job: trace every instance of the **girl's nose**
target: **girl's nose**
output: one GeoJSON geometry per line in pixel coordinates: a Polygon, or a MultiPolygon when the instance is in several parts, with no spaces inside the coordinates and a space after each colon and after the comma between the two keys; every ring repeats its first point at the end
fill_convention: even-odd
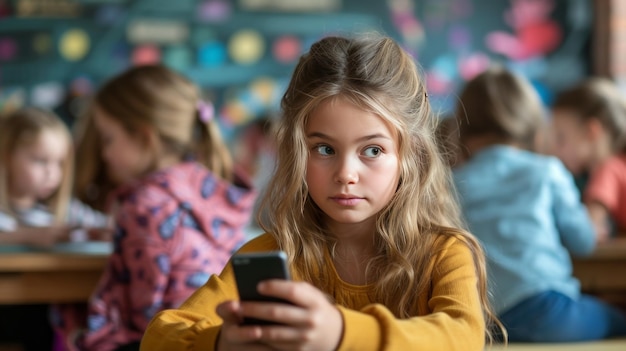
{"type": "Polygon", "coordinates": [[[355,160],[349,159],[344,159],[339,162],[337,171],[335,175],[335,181],[342,184],[353,184],[358,182],[359,177],[358,172],[358,168],[355,160]]]}

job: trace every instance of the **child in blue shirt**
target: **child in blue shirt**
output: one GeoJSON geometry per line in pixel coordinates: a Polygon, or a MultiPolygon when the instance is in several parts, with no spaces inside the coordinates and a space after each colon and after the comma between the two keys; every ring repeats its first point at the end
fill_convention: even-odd
{"type": "Polygon", "coordinates": [[[591,340],[626,334],[626,316],[616,309],[592,297],[580,293],[579,281],[573,276],[570,255],[583,256],[592,253],[596,240],[594,229],[571,175],[557,158],[532,152],[542,120],[543,108],[536,93],[527,81],[503,69],[494,68],[486,71],[469,82],[462,91],[455,115],[459,123],[461,149],[465,152],[466,162],[455,169],[454,175],[464,216],[470,229],[483,244],[488,258],[489,287],[492,293],[492,302],[500,319],[507,329],[510,341],[543,342],[558,342],[591,340]]]}

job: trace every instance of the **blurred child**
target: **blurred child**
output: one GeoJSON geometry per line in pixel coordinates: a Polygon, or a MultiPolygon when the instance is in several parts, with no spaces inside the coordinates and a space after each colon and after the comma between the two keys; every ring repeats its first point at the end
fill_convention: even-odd
{"type": "MultiPolygon", "coordinates": [[[[150,319],[162,309],[177,307],[213,274],[222,270],[232,252],[244,241],[243,230],[248,223],[256,193],[234,172],[230,154],[222,140],[212,107],[201,100],[198,88],[188,79],[161,65],[133,67],[109,81],[98,91],[94,99],[91,118],[98,133],[98,145],[108,178],[122,187],[116,191],[114,251],[104,274],[90,300],[86,330],[75,329],[68,333],[70,348],[101,351],[138,349],[139,342],[150,319]]],[[[68,332],[71,321],[61,319],[60,324],[68,332]]]]}
{"type": "Polygon", "coordinates": [[[537,93],[526,80],[503,69],[493,68],[477,76],[463,88],[456,111],[460,130],[460,143],[469,154],[466,163],[455,169],[455,179],[464,215],[470,229],[479,238],[487,254],[492,300],[500,319],[507,329],[510,341],[557,342],[591,340],[626,334],[626,317],[616,309],[590,296],[580,294],[579,282],[572,276],[572,265],[569,253],[578,256],[588,255],[594,248],[596,240],[592,223],[580,198],[571,175],[557,158],[533,153],[538,128],[542,123],[544,111],[537,93]]]}
{"type": "Polygon", "coordinates": [[[233,148],[234,157],[238,164],[251,178],[255,188],[259,191],[259,197],[255,203],[254,208],[254,214],[256,219],[250,229],[250,235],[254,236],[263,232],[258,226],[262,217],[267,215],[260,212],[260,203],[261,197],[266,189],[275,166],[276,152],[272,133],[274,121],[269,115],[259,117],[249,124],[245,126],[236,137],[236,141],[233,148]]]}
{"type": "Polygon", "coordinates": [[[71,198],[71,192],[73,168],[73,151],[72,142],[69,132],[61,120],[51,112],[34,108],[24,108],[0,119],[0,205],[0,244],[22,244],[47,247],[57,242],[70,239],[71,231],[79,227],[106,228],[108,220],[106,216],[71,198]]]}
{"type": "Polygon", "coordinates": [[[573,87],[558,94],[553,105],[553,129],[555,133],[553,151],[564,163],[569,170],[579,178],[586,178],[585,184],[581,185],[583,192],[583,199],[598,230],[605,237],[609,237],[612,231],[611,221],[615,224],[617,231],[626,233],[626,103],[621,93],[613,82],[607,79],[594,77],[586,80],[573,87]]]}
{"type": "Polygon", "coordinates": [[[472,235],[461,229],[458,209],[450,190],[449,168],[445,166],[434,139],[435,118],[431,113],[424,84],[411,57],[389,38],[374,36],[359,38],[327,37],[313,44],[309,52],[300,59],[282,101],[283,116],[277,131],[277,167],[263,202],[270,218],[262,224],[267,232],[247,243],[241,252],[276,250],[286,251],[294,281],[270,280],[257,286],[261,294],[286,299],[293,304],[239,302],[232,268],[229,264],[219,276],[214,276],[178,309],[164,311],[154,318],[142,341],[142,350],[377,350],[483,350],[486,329],[491,316],[486,294],[485,269],[481,248],[472,235]],[[267,319],[281,324],[277,326],[241,326],[243,316],[267,319]]]}
{"type": "MultiPolygon", "coordinates": [[[[59,242],[70,240],[72,231],[80,227],[106,228],[109,218],[71,198],[71,192],[73,165],[73,147],[69,132],[63,122],[51,112],[34,108],[24,108],[0,118],[0,245],[24,245],[47,248],[59,242]]],[[[17,340],[27,350],[43,350],[51,347],[52,332],[48,320],[48,305],[34,305],[30,306],[1,306],[0,340],[17,340]]]]}

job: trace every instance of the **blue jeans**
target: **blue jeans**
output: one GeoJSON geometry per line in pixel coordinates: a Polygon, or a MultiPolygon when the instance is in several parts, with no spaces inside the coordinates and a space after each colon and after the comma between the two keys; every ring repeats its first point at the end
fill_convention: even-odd
{"type": "Polygon", "coordinates": [[[508,331],[509,341],[516,342],[570,342],[594,340],[618,336],[626,336],[626,314],[618,309],[588,295],[582,295],[576,301],[561,293],[553,291],[548,291],[528,298],[502,314],[499,318],[508,331]]]}

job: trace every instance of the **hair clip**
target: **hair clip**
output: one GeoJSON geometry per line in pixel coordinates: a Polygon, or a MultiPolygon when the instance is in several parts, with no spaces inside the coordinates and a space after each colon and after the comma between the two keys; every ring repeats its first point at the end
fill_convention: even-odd
{"type": "Polygon", "coordinates": [[[202,100],[199,100],[197,104],[198,117],[203,123],[207,123],[213,119],[215,114],[215,110],[213,104],[209,102],[206,102],[202,100]]]}

